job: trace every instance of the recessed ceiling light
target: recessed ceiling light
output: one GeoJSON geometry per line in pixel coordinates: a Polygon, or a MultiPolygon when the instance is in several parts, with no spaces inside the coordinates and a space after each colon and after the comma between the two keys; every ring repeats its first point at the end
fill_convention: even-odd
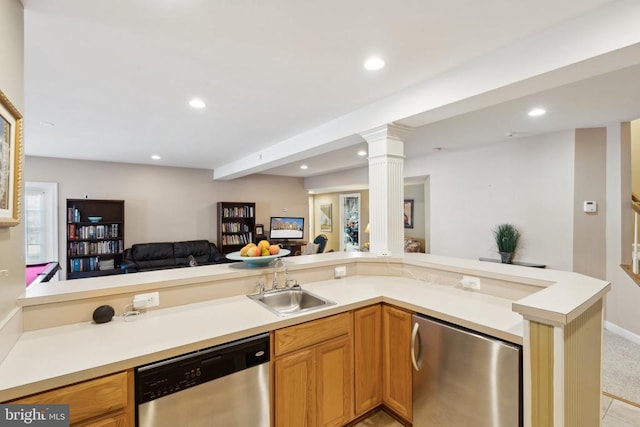
{"type": "Polygon", "coordinates": [[[151,155],[151,159],[156,160],[160,160],[161,158],[161,156],[156,154],[152,154],[154,155],[151,155]]]}
{"type": "Polygon", "coordinates": [[[300,169],[304,170],[308,169],[308,166],[306,164],[302,164],[300,167],[300,169]]]}
{"type": "Polygon", "coordinates": [[[192,107],[197,109],[201,109],[206,107],[206,104],[200,99],[193,99],[189,101],[189,105],[192,107]]]}
{"type": "Polygon", "coordinates": [[[55,124],[51,122],[44,121],[40,121],[39,124],[43,126],[47,126],[51,127],[55,126],[55,124]]]}
{"type": "Polygon", "coordinates": [[[384,67],[385,63],[381,58],[377,57],[372,57],[366,61],[364,65],[365,69],[372,71],[378,70],[384,67]]]}
{"type": "Polygon", "coordinates": [[[534,108],[528,112],[528,115],[531,117],[540,116],[546,114],[546,110],[542,108],[534,108]]]}
{"type": "Polygon", "coordinates": [[[358,156],[362,156],[362,157],[367,155],[367,151],[365,150],[360,150],[357,152],[358,156]]]}

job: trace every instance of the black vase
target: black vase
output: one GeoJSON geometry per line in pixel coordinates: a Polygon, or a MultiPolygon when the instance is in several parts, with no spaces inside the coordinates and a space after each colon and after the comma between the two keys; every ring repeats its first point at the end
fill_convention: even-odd
{"type": "Polygon", "coordinates": [[[501,260],[502,263],[506,263],[509,264],[512,262],[513,254],[512,252],[499,252],[501,260]]]}

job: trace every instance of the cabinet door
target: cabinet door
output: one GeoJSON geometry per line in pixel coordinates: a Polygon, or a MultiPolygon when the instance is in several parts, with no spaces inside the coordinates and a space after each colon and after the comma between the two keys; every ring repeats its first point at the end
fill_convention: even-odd
{"type": "Polygon", "coordinates": [[[317,418],[319,426],[342,426],[352,419],[353,371],[352,349],[350,337],[342,337],[316,347],[317,383],[317,418]]]}
{"type": "Polygon", "coordinates": [[[315,426],[316,391],[315,370],[315,354],[313,349],[299,351],[275,360],[275,425],[284,427],[291,426],[315,426]]]}
{"type": "Polygon", "coordinates": [[[89,422],[79,424],[78,427],[129,427],[126,415],[122,413],[120,413],[89,422]]]}
{"type": "Polygon", "coordinates": [[[354,391],[355,415],[359,416],[381,404],[382,398],[382,318],[380,305],[375,305],[354,311],[354,375],[355,387],[354,391]]]}
{"type": "Polygon", "coordinates": [[[408,421],[412,420],[412,368],[410,358],[411,318],[411,313],[385,305],[382,309],[383,325],[383,401],[385,405],[408,421]]]}
{"type": "Polygon", "coordinates": [[[77,425],[88,419],[100,416],[109,412],[116,412],[125,413],[129,410],[133,412],[131,390],[128,382],[133,382],[132,371],[113,374],[99,378],[45,392],[11,402],[13,403],[36,404],[69,403],[70,413],[70,425],[77,425]]]}

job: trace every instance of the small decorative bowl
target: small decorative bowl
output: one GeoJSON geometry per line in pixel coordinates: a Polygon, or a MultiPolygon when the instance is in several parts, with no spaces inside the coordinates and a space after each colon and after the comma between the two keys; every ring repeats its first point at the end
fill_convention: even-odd
{"type": "Polygon", "coordinates": [[[99,222],[103,219],[102,218],[101,216],[91,216],[87,218],[90,222],[95,223],[99,222]]]}

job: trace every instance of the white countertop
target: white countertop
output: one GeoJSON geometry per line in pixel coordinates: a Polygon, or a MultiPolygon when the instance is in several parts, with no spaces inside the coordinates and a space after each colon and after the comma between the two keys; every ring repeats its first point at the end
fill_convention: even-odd
{"type": "MultiPolygon", "coordinates": [[[[0,364],[0,402],[126,369],[221,343],[381,302],[385,302],[428,315],[512,342],[522,343],[523,316],[559,325],[566,324],[609,290],[610,283],[575,273],[515,266],[422,254],[407,254],[403,257],[382,259],[359,253],[333,253],[289,258],[287,263],[294,278],[310,269],[328,269],[345,264],[367,272],[380,271],[379,275],[353,275],[340,279],[302,283],[303,288],[337,303],[313,312],[286,317],[279,317],[243,295],[222,298],[150,311],[127,321],[117,316],[112,322],[99,325],[87,322],[24,332],[7,356],[0,364]],[[461,274],[479,275],[489,284],[493,281],[534,289],[531,293],[516,298],[463,290],[446,279],[461,274]],[[443,281],[429,280],[440,273],[443,281]]],[[[81,280],[61,282],[55,287],[36,287],[17,301],[21,307],[99,297],[103,295],[164,288],[178,285],[230,280],[240,277],[253,279],[258,274],[270,274],[271,270],[256,271],[239,264],[227,264],[193,269],[179,269],[93,279],[89,290],[81,280]]]]}
{"type": "Polygon", "coordinates": [[[186,352],[336,313],[384,301],[446,320],[521,344],[522,316],[511,310],[512,301],[506,299],[401,277],[354,276],[345,278],[314,283],[302,287],[318,295],[333,301],[335,305],[308,313],[286,317],[279,317],[243,295],[152,311],[124,321],[120,316],[105,324],[82,323],[23,333],[11,352],[0,365],[0,401],[129,368],[186,352]]]}

